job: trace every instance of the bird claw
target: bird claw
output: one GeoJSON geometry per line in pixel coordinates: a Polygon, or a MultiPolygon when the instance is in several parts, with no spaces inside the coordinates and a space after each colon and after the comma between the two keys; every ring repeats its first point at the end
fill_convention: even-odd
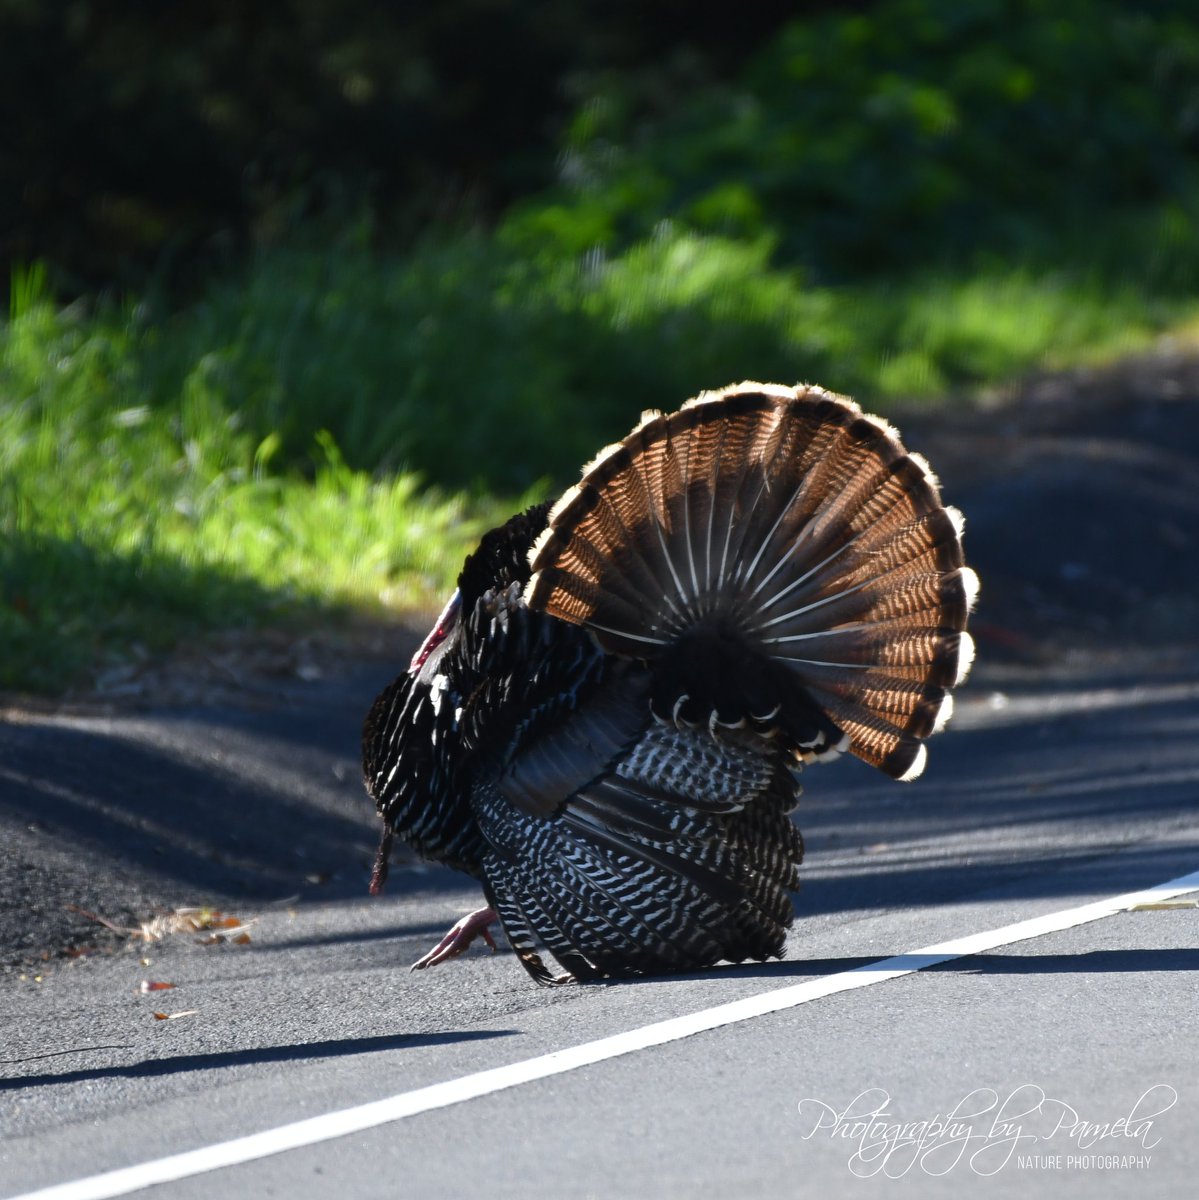
{"type": "Polygon", "coordinates": [[[463,954],[474,941],[476,937],[481,936],[494,953],[498,947],[488,927],[499,919],[492,908],[483,908],[470,913],[460,919],[441,940],[438,944],[413,964],[411,970],[422,970],[463,954]]]}

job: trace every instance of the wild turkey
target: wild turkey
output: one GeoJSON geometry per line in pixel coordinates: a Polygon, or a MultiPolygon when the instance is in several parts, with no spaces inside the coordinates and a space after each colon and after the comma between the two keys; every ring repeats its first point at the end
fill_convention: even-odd
{"type": "Polygon", "coordinates": [[[393,833],[423,856],[461,869],[480,880],[489,906],[461,921],[416,967],[451,958],[496,919],[531,977],[542,983],[697,969],[721,962],[782,956],[804,844],[792,820],[800,765],[848,751],[900,781],[915,778],[925,765],[924,739],[942,728],[974,652],[965,625],[978,582],[963,562],[960,515],[940,502],[936,480],[922,460],[905,452],[893,430],[846,399],[818,388],[744,384],[699,396],[668,417],[651,411],[622,443],[604,449],[557,504],[532,507],[486,535],[464,564],[455,593],[404,673],[378,697],[365,722],[364,779],[385,825],[371,891],[381,888],[393,833]],[[554,977],[538,950],[547,949],[568,973],[554,977]]]}

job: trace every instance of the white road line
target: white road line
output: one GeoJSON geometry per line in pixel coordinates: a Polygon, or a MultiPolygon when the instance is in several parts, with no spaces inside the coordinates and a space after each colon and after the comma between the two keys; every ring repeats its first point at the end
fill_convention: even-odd
{"type": "Polygon", "coordinates": [[[909,974],[948,961],[1095,921],[1145,903],[1155,903],[1199,889],[1198,871],[1138,891],[1010,924],[996,929],[929,946],[850,970],[762,993],[685,1016],[673,1018],[569,1048],[217,1144],[11,1197],[10,1200],[103,1200],[340,1137],[710,1030],[909,974]]]}

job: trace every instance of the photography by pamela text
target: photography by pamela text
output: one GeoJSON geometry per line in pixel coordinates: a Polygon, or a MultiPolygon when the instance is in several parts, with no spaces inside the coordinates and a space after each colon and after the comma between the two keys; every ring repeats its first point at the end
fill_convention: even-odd
{"type": "Polygon", "coordinates": [[[1155,1083],[1108,1114],[1083,1113],[1066,1101],[1050,1096],[1036,1084],[1022,1084],[1004,1094],[991,1088],[978,1088],[931,1116],[905,1117],[893,1111],[891,1095],[883,1088],[867,1088],[842,1106],[808,1096],[797,1102],[803,1140],[824,1137],[849,1149],[847,1165],[854,1175],[898,1178],[917,1170],[936,1177],[958,1168],[986,1177],[1006,1168],[1046,1171],[1116,1171],[1150,1169],[1166,1123],[1162,1120],[1178,1103],[1178,1091],[1168,1083],[1155,1083]]]}

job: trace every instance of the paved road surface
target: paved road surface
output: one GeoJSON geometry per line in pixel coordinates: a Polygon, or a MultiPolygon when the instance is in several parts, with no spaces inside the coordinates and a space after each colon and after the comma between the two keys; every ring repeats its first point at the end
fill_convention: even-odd
{"type": "MultiPolygon", "coordinates": [[[[378,679],[369,672],[293,686],[250,710],[215,705],[162,715],[23,716],[0,726],[0,801],[16,848],[38,839],[40,874],[4,880],[8,961],[36,950],[37,896],[117,905],[124,920],[148,899],[211,904],[255,922],[248,945],[178,934],[147,946],[72,917],[71,939],[95,942],[97,954],[16,966],[0,982],[0,1198],[217,1144],[850,970],[898,954],[1146,887],[1199,870],[1199,684],[1194,673],[1020,680],[982,667],[917,785],[895,786],[852,761],[810,771],[800,817],[810,851],[787,961],[629,984],[537,990],[506,950],[413,975],[404,968],[478,897],[455,875],[407,866],[396,871],[382,901],[364,896],[374,832],[354,761],[357,720],[378,679]],[[144,979],[176,983],[174,990],[140,994],[144,979]],[[193,1015],[156,1021],[153,1011],[193,1015]]],[[[815,1192],[887,1196],[1182,1196],[1199,1169],[1198,909],[1163,907],[1125,912],[732,1024],[269,1157],[192,1175],[139,1194],[156,1197],[497,1196],[799,1196],[815,1192]],[[957,1117],[952,1129],[928,1131],[920,1155],[833,1118],[883,1106],[891,1126],[957,1117]],[[1004,1128],[1043,1093],[1044,1103],[1020,1123],[1026,1140],[1005,1149],[1004,1128]]]]}

